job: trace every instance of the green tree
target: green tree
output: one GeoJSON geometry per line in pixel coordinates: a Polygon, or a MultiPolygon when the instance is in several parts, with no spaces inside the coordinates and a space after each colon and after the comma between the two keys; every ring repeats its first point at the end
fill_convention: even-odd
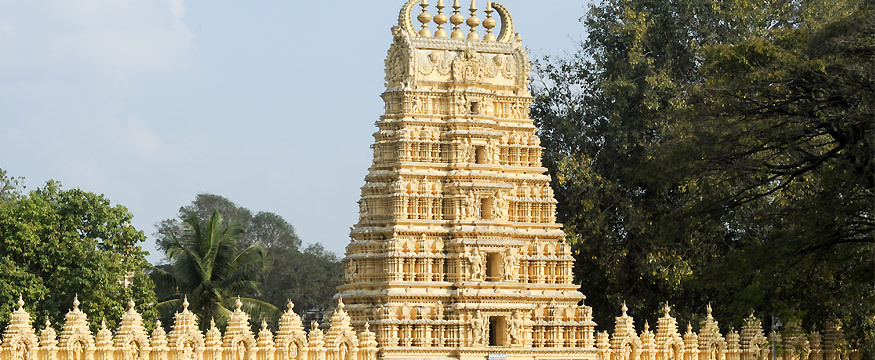
{"type": "Polygon", "coordinates": [[[728,254],[706,264],[689,283],[694,289],[714,294],[736,294],[727,305],[730,311],[743,312],[751,308],[812,324],[835,316],[843,320],[845,331],[871,348],[875,334],[875,262],[875,221],[871,207],[875,204],[875,146],[875,37],[875,12],[870,5],[817,28],[778,28],[769,31],[765,37],[754,37],[731,44],[718,44],[704,48],[703,81],[691,88],[689,107],[678,113],[672,133],[676,141],[659,149],[662,155],[678,164],[693,164],[678,169],[684,176],[683,206],[677,210],[678,215],[720,228],[728,243],[728,254]]]}
{"type": "Polygon", "coordinates": [[[342,285],[343,270],[340,259],[333,253],[325,249],[322,244],[309,244],[303,251],[291,250],[284,253],[280,252],[273,256],[272,267],[281,270],[269,272],[264,283],[276,285],[265,291],[265,298],[273,303],[284,302],[288,299],[294,302],[296,311],[304,312],[312,310],[322,312],[333,307],[336,303],[332,300],[338,286],[342,285]]]}
{"type": "MultiPolygon", "coordinates": [[[[804,291],[794,276],[784,276],[778,270],[803,274],[803,264],[815,264],[819,273],[841,272],[848,262],[829,262],[850,257],[871,265],[871,248],[840,245],[838,253],[813,262],[794,263],[792,256],[773,258],[806,248],[794,236],[809,238],[804,227],[835,226],[872,218],[865,197],[855,196],[854,206],[840,206],[839,221],[806,222],[805,209],[832,209],[847,199],[839,184],[861,184],[861,194],[871,194],[871,186],[858,181],[863,172],[843,178],[850,162],[833,162],[822,170],[834,185],[781,189],[753,202],[738,202],[749,177],[768,179],[762,168],[749,168],[751,157],[727,158],[728,144],[705,136],[711,131],[744,135],[734,138],[750,148],[770,143],[757,136],[775,129],[762,122],[760,130],[738,128],[741,112],[734,118],[715,110],[746,90],[744,61],[756,66],[761,59],[741,57],[728,51],[748,42],[747,50],[779,41],[780,31],[813,32],[855,10],[860,2],[770,1],[704,1],[606,0],[592,6],[584,21],[589,37],[572,58],[546,59],[537,64],[532,115],[541,131],[545,165],[550,169],[559,202],[558,215],[577,254],[576,276],[597,314],[596,323],[609,328],[620,302],[627,299],[633,315],[654,318],[662,302],[672,302],[682,321],[695,320],[709,300],[715,302],[715,316],[736,325],[751,310],[800,318],[812,326],[840,313],[811,312],[815,297],[795,297],[804,291]],[[706,84],[718,85],[717,78],[735,82],[737,93],[726,92],[724,98],[704,92],[706,84]],[[793,203],[789,213],[765,200],[780,195],[793,203]],[[718,72],[736,59],[736,73],[718,72]],[[774,251],[765,256],[755,250],[766,247],[774,251]],[[781,291],[799,285],[793,296],[781,291]],[[720,54],[726,55],[727,64],[718,64],[720,54]],[[770,258],[769,271],[759,271],[770,258]]],[[[862,265],[840,278],[844,289],[858,289],[851,300],[814,285],[811,291],[820,302],[834,302],[848,309],[867,300],[859,292],[873,287],[862,265]]],[[[843,79],[835,78],[849,94],[870,91],[850,74],[843,79]]],[[[821,82],[823,86],[796,95],[810,96],[838,84],[821,82]]],[[[870,55],[864,50],[850,66],[872,72],[858,60],[870,55]]],[[[871,158],[871,147],[859,146],[852,152],[871,158]]],[[[788,58],[786,64],[763,67],[762,72],[777,71],[793,62],[788,58]]],[[[864,245],[871,243],[871,231],[860,234],[864,245]]],[[[783,83],[763,81],[755,84],[769,88],[783,83]]],[[[742,111],[748,105],[735,100],[735,111],[742,111]]],[[[791,156],[786,151],[772,156],[791,156]]]]}
{"type": "Polygon", "coordinates": [[[109,326],[115,326],[125,310],[128,299],[134,299],[139,312],[148,320],[156,317],[154,284],[144,272],[149,266],[143,250],[138,244],[146,240],[144,234],[130,225],[133,215],[123,206],[113,204],[104,196],[76,189],[64,190],[58,182],[51,181],[27,194],[18,189],[22,179],[12,179],[0,168],[0,269],[0,323],[6,322],[19,295],[25,300],[25,307],[37,324],[49,320],[56,324],[61,324],[77,293],[81,303],[80,308],[88,314],[92,327],[97,327],[104,318],[109,326]],[[127,274],[132,274],[130,287],[124,286],[122,282],[127,274]]]}
{"type": "Polygon", "coordinates": [[[186,297],[191,304],[190,309],[202,318],[201,327],[206,327],[208,319],[215,319],[219,326],[225,325],[237,299],[242,302],[245,310],[256,319],[265,318],[276,318],[279,314],[278,309],[271,304],[252,298],[259,295],[259,278],[265,266],[265,250],[260,243],[251,244],[243,249],[238,251],[238,241],[243,232],[242,226],[233,223],[225,224],[219,212],[215,211],[207,222],[200,221],[196,213],[191,213],[182,224],[182,233],[178,236],[174,234],[168,240],[166,255],[170,264],[154,268],[152,274],[158,285],[163,288],[162,293],[170,293],[170,297],[157,305],[163,316],[169,318],[172,313],[179,310],[186,297]]]}
{"type": "Polygon", "coordinates": [[[167,248],[173,237],[178,237],[181,231],[182,220],[194,214],[203,221],[214,211],[218,210],[234,223],[239,225],[244,229],[238,242],[238,249],[256,243],[262,243],[266,251],[266,264],[262,280],[265,285],[259,298],[279,308],[284,308],[289,299],[296,304],[295,310],[303,313],[312,310],[321,311],[333,305],[331,299],[336,292],[336,287],[342,284],[342,265],[336,255],[326,250],[319,244],[313,244],[301,249],[301,240],[296,233],[294,227],[279,215],[269,212],[253,212],[236,204],[223,196],[203,193],[197,195],[192,203],[180,208],[177,219],[167,219],[156,224],[157,230],[156,236],[160,247],[167,248]]]}

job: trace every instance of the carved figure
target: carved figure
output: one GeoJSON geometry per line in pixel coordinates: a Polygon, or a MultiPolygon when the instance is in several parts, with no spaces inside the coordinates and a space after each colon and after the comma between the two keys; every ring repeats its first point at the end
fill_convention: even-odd
{"type": "Polygon", "coordinates": [[[468,256],[468,260],[469,260],[471,268],[471,280],[482,280],[484,275],[483,262],[483,258],[478,250],[473,250],[472,254],[468,256]]]}
{"type": "Polygon", "coordinates": [[[465,199],[465,202],[463,210],[463,216],[467,218],[476,217],[476,210],[475,197],[473,191],[469,191],[468,195],[465,199]]]}
{"type": "Polygon", "coordinates": [[[516,251],[511,248],[507,248],[503,260],[504,275],[506,280],[512,280],[516,278],[516,265],[517,261],[516,256],[516,251]]]}
{"type": "Polygon", "coordinates": [[[423,103],[420,97],[418,96],[414,96],[413,99],[413,105],[411,111],[413,113],[422,113],[422,109],[423,103]]]}
{"type": "Polygon", "coordinates": [[[493,202],[492,209],[492,217],[496,219],[502,219],[506,218],[507,214],[507,205],[501,192],[497,192],[495,196],[493,202]]]}
{"type": "Polygon", "coordinates": [[[524,320],[522,316],[518,310],[514,310],[512,314],[511,321],[508,322],[508,333],[510,337],[511,344],[516,345],[521,345],[523,342],[523,338],[524,320]]]}
{"type": "Polygon", "coordinates": [[[435,320],[443,320],[444,313],[444,309],[443,304],[440,300],[436,304],[434,313],[435,317],[435,320]]]}
{"type": "Polygon", "coordinates": [[[478,310],[475,315],[471,322],[472,329],[473,333],[473,343],[476,345],[482,345],[484,342],[484,336],[487,330],[486,327],[486,323],[480,311],[478,310]]]}

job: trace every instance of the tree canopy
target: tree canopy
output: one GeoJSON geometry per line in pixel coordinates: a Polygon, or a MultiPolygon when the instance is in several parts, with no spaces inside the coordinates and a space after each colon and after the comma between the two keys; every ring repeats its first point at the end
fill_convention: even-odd
{"type": "Polygon", "coordinates": [[[276,307],[251,297],[260,295],[260,276],[265,266],[265,251],[262,243],[255,243],[239,249],[238,241],[244,231],[243,227],[234,223],[226,223],[217,209],[208,220],[202,222],[194,211],[182,222],[181,234],[171,234],[167,240],[167,249],[166,253],[169,263],[155,268],[152,273],[153,278],[167,296],[158,306],[164,317],[168,318],[182,306],[186,298],[191,305],[190,310],[202,318],[202,327],[206,327],[208,319],[215,320],[219,326],[225,326],[236,302],[240,300],[248,313],[257,319],[279,317],[279,311],[276,307]]]}
{"type": "Polygon", "coordinates": [[[112,204],[106,197],[78,189],[63,190],[60,183],[53,181],[26,193],[21,190],[21,178],[11,178],[0,168],[0,323],[6,322],[17,298],[21,295],[34,321],[40,323],[49,320],[54,323],[62,323],[66,312],[71,308],[74,297],[78,295],[82,308],[88,315],[93,328],[105,319],[108,326],[114,326],[126,309],[128,300],[133,298],[139,312],[147,319],[156,318],[154,284],[144,271],[150,267],[139,244],[145,240],[144,234],[130,225],[133,216],[124,206],[112,204]],[[127,275],[130,281],[129,288],[123,283],[127,275]]]}
{"type": "Polygon", "coordinates": [[[576,276],[603,326],[612,324],[611,312],[625,299],[635,315],[654,318],[663,302],[673,303],[681,321],[696,320],[707,302],[713,302],[715,316],[736,327],[752,310],[761,316],[771,314],[813,328],[837,316],[853,340],[862,345],[875,336],[873,240],[873,130],[875,126],[873,73],[875,18],[871,5],[855,1],[820,2],[810,1],[755,2],[741,1],[604,0],[592,6],[584,22],[589,37],[572,57],[545,59],[537,64],[532,115],[541,131],[545,165],[550,169],[559,202],[558,215],[577,254],[576,276]]]}
{"type": "MultiPolygon", "coordinates": [[[[302,242],[292,225],[282,217],[274,213],[261,211],[255,213],[220,195],[202,193],[197,195],[191,204],[181,207],[176,219],[167,219],[156,224],[157,229],[156,236],[160,248],[167,250],[175,238],[180,236],[185,221],[193,216],[202,222],[208,220],[213,212],[218,211],[222,214],[226,222],[231,222],[239,226],[238,251],[257,243],[263,246],[265,254],[265,264],[256,281],[265,286],[260,286],[258,294],[250,294],[254,298],[264,301],[282,309],[290,299],[295,303],[295,310],[302,313],[311,310],[322,311],[334,305],[331,299],[336,292],[336,287],[342,283],[342,269],[340,261],[336,255],[326,250],[319,244],[312,244],[302,248],[302,242]]],[[[159,288],[159,297],[170,295],[162,293],[159,288]]]]}

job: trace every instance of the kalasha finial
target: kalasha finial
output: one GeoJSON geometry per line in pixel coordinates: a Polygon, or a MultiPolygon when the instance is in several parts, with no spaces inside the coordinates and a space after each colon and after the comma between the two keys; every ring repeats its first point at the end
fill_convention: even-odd
{"type": "Polygon", "coordinates": [[[447,34],[444,28],[444,24],[448,21],[448,17],[443,13],[444,4],[444,0],[438,0],[437,7],[439,12],[434,16],[434,21],[437,25],[437,29],[434,36],[436,38],[447,38],[447,34]]]}
{"type": "Polygon", "coordinates": [[[267,322],[263,318],[262,322],[262,326],[261,328],[262,330],[266,330],[268,326],[267,322]]]}
{"type": "Polygon", "coordinates": [[[236,311],[241,311],[242,305],[242,303],[239,296],[238,296],[235,302],[235,307],[236,311]]]}
{"type": "Polygon", "coordinates": [[[46,318],[45,327],[46,328],[50,328],[52,324],[48,318],[46,318]]]}
{"type": "Polygon", "coordinates": [[[692,333],[692,326],[690,322],[688,322],[687,333],[692,333]]]}
{"type": "Polygon", "coordinates": [[[663,311],[665,316],[668,317],[670,316],[670,308],[668,303],[666,302],[664,305],[663,311]]]}
{"type": "Polygon", "coordinates": [[[135,303],[132,298],[128,300],[127,306],[128,304],[128,310],[133,310],[135,306],[135,303]]]}
{"type": "Polygon", "coordinates": [[[450,21],[454,26],[451,36],[452,39],[464,39],[464,34],[460,29],[460,25],[465,21],[464,16],[460,12],[461,6],[459,0],[454,0],[453,8],[454,8],[453,14],[450,18],[450,21]]]}
{"type": "Polygon", "coordinates": [[[294,307],[294,303],[290,300],[292,299],[288,299],[287,305],[287,309],[288,311],[292,311],[294,307]]]}
{"type": "Polygon", "coordinates": [[[17,304],[19,308],[20,311],[21,309],[22,311],[24,303],[22,295],[20,294],[18,299],[17,304]]]}
{"type": "Polygon", "coordinates": [[[338,304],[337,306],[339,310],[343,310],[344,308],[344,304],[342,300],[342,297],[339,297],[338,300],[338,304]]]}
{"type": "Polygon", "coordinates": [[[494,11],[491,4],[491,0],[487,0],[486,13],[487,14],[486,18],[483,22],[483,27],[486,28],[486,35],[484,36],[484,40],[489,41],[495,41],[495,37],[492,30],[497,24],[496,20],[493,18],[492,13],[494,11]]]}
{"type": "Polygon", "coordinates": [[[644,328],[644,332],[650,331],[649,330],[649,322],[647,321],[645,321],[644,328]]]}
{"type": "Polygon", "coordinates": [[[476,31],[476,27],[480,25],[481,21],[476,15],[477,8],[476,5],[476,0],[472,0],[471,5],[469,9],[472,15],[467,19],[466,23],[471,29],[467,39],[471,40],[475,39],[479,39],[479,35],[476,31]]]}
{"type": "Polygon", "coordinates": [[[627,315],[628,308],[625,301],[623,301],[622,308],[621,307],[622,312],[622,316],[624,317],[628,316],[627,315]]]}
{"type": "Polygon", "coordinates": [[[183,312],[187,311],[189,306],[190,305],[188,300],[187,299],[187,295],[184,295],[184,300],[182,306],[183,304],[183,312]]]}
{"type": "Polygon", "coordinates": [[[430,37],[431,33],[428,27],[428,23],[431,21],[432,17],[427,11],[428,4],[427,0],[422,0],[421,3],[422,11],[417,18],[422,24],[422,27],[418,34],[422,37],[430,37]]]}
{"type": "Polygon", "coordinates": [[[712,310],[711,303],[709,302],[706,307],[706,310],[708,319],[713,319],[712,314],[712,310]]]}
{"type": "Polygon", "coordinates": [[[74,307],[73,311],[75,311],[79,310],[80,301],[78,299],[78,295],[77,293],[74,297],[73,305],[74,307]]]}

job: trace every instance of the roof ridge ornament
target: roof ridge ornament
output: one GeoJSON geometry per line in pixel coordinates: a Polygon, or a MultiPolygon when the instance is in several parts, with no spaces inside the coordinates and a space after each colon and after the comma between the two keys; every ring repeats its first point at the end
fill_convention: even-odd
{"type": "Polygon", "coordinates": [[[455,40],[481,40],[480,34],[476,31],[479,25],[487,30],[482,39],[484,41],[512,42],[516,40],[513,21],[507,8],[499,3],[488,0],[485,9],[486,17],[483,21],[477,17],[478,8],[475,0],[471,0],[469,8],[470,15],[467,19],[460,13],[461,7],[460,0],[454,0],[452,5],[453,11],[451,17],[444,14],[445,0],[438,0],[436,5],[437,14],[433,16],[428,12],[429,0],[408,0],[402,8],[399,14],[399,27],[411,37],[443,39],[448,39],[445,24],[449,23],[454,26],[449,38],[455,40]],[[433,35],[428,26],[432,21],[438,26],[433,35]],[[471,28],[466,36],[460,27],[463,23],[471,28]],[[417,15],[413,14],[413,8],[419,5],[423,10],[417,15]],[[414,24],[414,17],[421,25],[421,29],[417,31],[414,24]],[[499,25],[499,20],[501,26],[497,38],[493,29],[499,25]],[[497,13],[497,17],[493,15],[493,11],[497,13]]]}

